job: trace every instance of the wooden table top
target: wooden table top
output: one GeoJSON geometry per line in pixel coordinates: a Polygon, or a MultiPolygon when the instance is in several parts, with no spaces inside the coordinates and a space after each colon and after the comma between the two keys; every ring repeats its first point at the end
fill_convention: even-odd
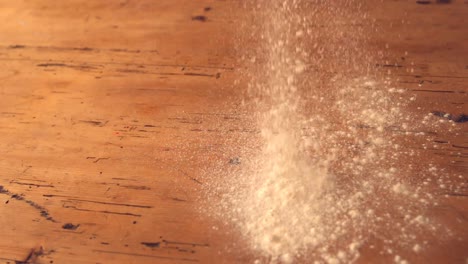
{"type": "MultiPolygon", "coordinates": [[[[80,0],[66,1],[35,0],[31,1],[5,1],[0,4],[0,116],[0,233],[0,263],[253,263],[258,254],[243,247],[245,243],[236,231],[201,213],[203,186],[211,184],[202,177],[216,159],[218,169],[230,170],[229,160],[242,145],[241,135],[253,127],[247,122],[248,115],[241,105],[243,93],[233,86],[240,75],[239,51],[236,47],[236,31],[246,11],[237,1],[193,0],[88,1],[80,0]]],[[[418,96],[418,100],[411,108],[415,115],[438,111],[455,115],[468,114],[468,4],[462,0],[439,4],[434,1],[370,1],[365,0],[366,7],[378,30],[369,36],[369,48],[386,48],[386,60],[399,67],[378,67],[390,71],[401,87],[418,96]]],[[[468,189],[465,185],[464,192],[447,195],[432,213],[457,234],[453,239],[432,242],[428,252],[405,256],[413,263],[464,263],[468,257],[468,189]]],[[[462,177],[456,184],[467,184],[468,126],[460,120],[456,132],[438,131],[427,136],[437,147],[420,151],[448,174],[462,177]]],[[[391,261],[362,248],[360,263],[391,261]]],[[[243,48],[255,47],[253,40],[243,48]]]]}

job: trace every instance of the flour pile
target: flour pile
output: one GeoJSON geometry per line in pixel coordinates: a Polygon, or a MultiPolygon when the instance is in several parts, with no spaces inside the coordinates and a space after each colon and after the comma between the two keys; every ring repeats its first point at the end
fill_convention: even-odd
{"type": "Polygon", "coordinates": [[[243,168],[217,185],[215,214],[237,227],[253,249],[259,253],[258,263],[289,263],[295,260],[313,260],[319,263],[351,263],[360,257],[359,248],[371,238],[380,242],[369,247],[380,254],[386,254],[399,263],[407,262],[394,252],[402,250],[420,252],[428,241],[416,241],[417,234],[425,232],[429,238],[439,227],[425,216],[426,207],[437,202],[431,194],[409,180],[415,169],[412,165],[418,154],[412,149],[404,148],[405,134],[411,134],[413,139],[423,135],[403,109],[410,100],[403,97],[404,91],[394,88],[387,78],[374,72],[369,62],[375,59],[371,52],[362,50],[365,33],[362,28],[349,26],[368,22],[366,16],[354,1],[290,1],[268,0],[246,6],[255,10],[255,18],[249,23],[250,31],[258,46],[251,54],[246,51],[244,59],[247,63],[250,101],[245,103],[257,113],[254,117],[260,136],[245,139],[242,156],[243,168]],[[318,10],[314,13],[302,14],[302,10],[318,10]]]}

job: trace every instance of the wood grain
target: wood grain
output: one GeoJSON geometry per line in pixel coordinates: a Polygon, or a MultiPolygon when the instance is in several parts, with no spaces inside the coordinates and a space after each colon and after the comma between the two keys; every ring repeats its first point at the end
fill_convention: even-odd
{"type": "MultiPolygon", "coordinates": [[[[214,219],[207,219],[198,210],[197,193],[202,182],[198,165],[206,162],[195,155],[234,138],[248,128],[235,105],[242,101],[231,85],[237,77],[234,30],[242,11],[236,1],[193,0],[135,1],[70,1],[34,0],[30,1],[3,1],[0,5],[0,114],[0,263],[242,263],[254,261],[254,254],[241,248],[242,241],[233,230],[212,231],[214,219]],[[231,247],[236,242],[240,248],[231,247]]],[[[453,1],[448,4],[419,4],[414,1],[370,1],[365,1],[381,32],[371,36],[370,48],[381,48],[388,44],[387,59],[395,67],[376,65],[381,70],[391,70],[403,88],[416,93],[420,99],[413,107],[415,114],[440,111],[454,115],[468,114],[468,6],[466,1],[453,1]],[[415,68],[411,74],[406,71],[409,67],[415,68]]],[[[413,263],[463,263],[468,256],[468,190],[462,193],[454,193],[433,213],[459,234],[456,240],[441,243],[433,241],[434,247],[425,256],[413,256],[413,263]]],[[[468,127],[464,121],[457,123],[462,132],[437,134],[436,149],[425,150],[446,170],[467,180],[468,127]]],[[[363,251],[362,263],[376,263],[379,256],[363,251]]]]}

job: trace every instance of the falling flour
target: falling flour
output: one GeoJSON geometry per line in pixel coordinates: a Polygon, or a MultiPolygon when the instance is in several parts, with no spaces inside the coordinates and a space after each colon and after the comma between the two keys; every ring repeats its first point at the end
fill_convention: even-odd
{"type": "Polygon", "coordinates": [[[242,161],[237,162],[243,169],[215,184],[207,192],[215,193],[210,212],[237,228],[259,257],[256,263],[289,263],[302,259],[314,263],[351,263],[360,257],[360,248],[372,238],[381,242],[378,253],[390,255],[395,263],[409,263],[396,252],[402,249],[418,253],[424,250],[424,242],[417,239],[419,233],[434,234],[439,226],[425,216],[427,207],[435,203],[435,198],[421,186],[408,179],[415,170],[410,163],[417,158],[418,152],[404,147],[405,137],[408,133],[417,138],[421,136],[412,117],[404,112],[410,99],[404,97],[404,91],[393,87],[388,77],[373,73],[369,66],[373,56],[363,49],[359,37],[364,37],[364,31],[343,26],[354,22],[355,17],[366,18],[365,13],[353,16],[352,1],[339,1],[335,4],[324,1],[259,1],[249,4],[255,15],[252,37],[259,43],[254,51],[245,52],[244,61],[248,66],[249,101],[244,102],[255,110],[254,121],[260,135],[245,140],[242,161]],[[302,10],[318,10],[313,13],[302,14],[302,10]],[[317,4],[315,9],[307,6],[317,4]]]}

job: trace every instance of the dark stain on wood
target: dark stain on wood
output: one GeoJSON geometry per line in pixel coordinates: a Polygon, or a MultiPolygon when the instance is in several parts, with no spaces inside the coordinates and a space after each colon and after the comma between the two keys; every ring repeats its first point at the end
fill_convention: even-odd
{"type": "Polygon", "coordinates": [[[43,248],[42,246],[38,248],[34,248],[29,251],[29,253],[24,260],[16,261],[15,260],[15,264],[26,264],[37,263],[37,261],[38,257],[46,255],[48,255],[54,252],[53,250],[48,252],[49,253],[45,253],[43,248]]]}
{"type": "Polygon", "coordinates": [[[160,247],[160,242],[141,242],[142,245],[152,248],[156,248],[160,247]]]}
{"type": "Polygon", "coordinates": [[[67,223],[63,225],[62,228],[68,230],[74,230],[79,229],[77,228],[81,225],[79,224],[75,225],[71,223],[67,223]]]}
{"type": "Polygon", "coordinates": [[[7,47],[10,49],[22,49],[26,47],[27,46],[23,45],[15,44],[17,45],[11,45],[7,47]]]}
{"type": "Polygon", "coordinates": [[[452,114],[440,111],[432,111],[431,113],[435,116],[436,116],[450,120],[456,123],[463,123],[468,122],[468,115],[464,114],[452,115],[452,114]]]}
{"type": "Polygon", "coordinates": [[[417,0],[416,3],[419,4],[428,5],[426,4],[431,4],[431,1],[425,0],[417,0]]]}
{"type": "Polygon", "coordinates": [[[33,201],[26,199],[22,196],[18,194],[13,193],[9,191],[2,186],[0,184],[0,194],[3,194],[11,196],[11,198],[16,200],[18,201],[22,201],[28,204],[32,207],[40,212],[41,217],[42,217],[49,221],[54,222],[58,222],[52,218],[46,208],[38,204],[33,201]]]}
{"type": "Polygon", "coordinates": [[[233,157],[235,158],[231,158],[229,161],[229,164],[233,165],[237,165],[241,164],[240,158],[238,157],[233,157]]]}
{"type": "Polygon", "coordinates": [[[194,16],[193,15],[192,20],[196,21],[205,22],[207,21],[207,17],[202,15],[196,15],[198,16],[194,16]]]}

